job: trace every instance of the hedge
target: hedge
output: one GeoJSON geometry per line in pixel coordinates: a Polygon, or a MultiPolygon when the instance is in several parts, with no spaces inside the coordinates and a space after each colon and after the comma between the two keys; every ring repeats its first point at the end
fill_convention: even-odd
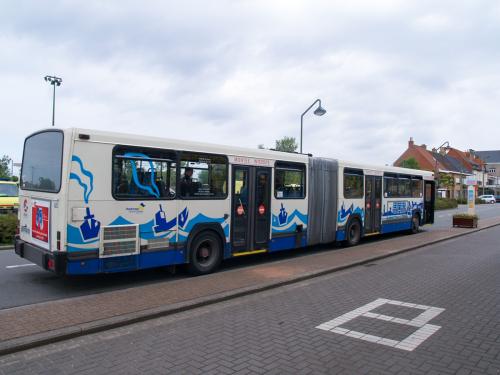
{"type": "Polygon", "coordinates": [[[435,204],[435,208],[436,210],[440,210],[456,208],[458,207],[458,204],[456,199],[441,198],[437,198],[435,204]]]}
{"type": "Polygon", "coordinates": [[[17,214],[0,214],[0,244],[12,244],[14,240],[17,223],[17,214]]]}

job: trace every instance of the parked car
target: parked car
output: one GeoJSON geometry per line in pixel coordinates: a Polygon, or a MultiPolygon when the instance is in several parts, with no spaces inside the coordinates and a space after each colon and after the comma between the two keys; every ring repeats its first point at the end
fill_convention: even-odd
{"type": "Polygon", "coordinates": [[[500,195],[496,195],[495,198],[497,203],[499,203],[500,201],[500,195]]]}
{"type": "Polygon", "coordinates": [[[477,198],[486,203],[496,203],[496,199],[494,195],[482,195],[477,198]]]}
{"type": "Polygon", "coordinates": [[[0,213],[14,212],[18,211],[19,202],[18,193],[18,186],[16,182],[5,180],[0,180],[0,213]]]}

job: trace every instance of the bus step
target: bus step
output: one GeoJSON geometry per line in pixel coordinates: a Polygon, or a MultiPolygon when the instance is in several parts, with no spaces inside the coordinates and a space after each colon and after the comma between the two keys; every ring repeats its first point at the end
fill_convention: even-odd
{"type": "Polygon", "coordinates": [[[243,256],[256,254],[263,253],[267,252],[267,249],[259,249],[261,250],[257,250],[242,252],[234,253],[231,255],[236,256],[243,256]]]}

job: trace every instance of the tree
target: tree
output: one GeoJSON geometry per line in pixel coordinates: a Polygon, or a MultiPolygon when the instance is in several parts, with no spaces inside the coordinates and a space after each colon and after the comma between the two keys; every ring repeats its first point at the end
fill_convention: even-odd
{"type": "Polygon", "coordinates": [[[291,152],[296,152],[298,145],[295,138],[293,137],[288,137],[286,136],[279,140],[276,140],[276,143],[275,150],[284,152],[288,152],[293,153],[291,152]]]}
{"type": "Polygon", "coordinates": [[[442,187],[452,190],[453,189],[455,185],[455,181],[452,175],[443,173],[440,173],[439,176],[439,186],[442,187]]]}
{"type": "Polygon", "coordinates": [[[401,167],[413,169],[420,169],[419,163],[417,161],[414,157],[410,157],[410,158],[403,160],[400,164],[401,167]]]}
{"type": "Polygon", "coordinates": [[[11,159],[6,155],[4,155],[0,160],[0,178],[10,178],[11,174],[10,166],[11,164],[11,159]]]}
{"type": "Polygon", "coordinates": [[[260,144],[256,147],[258,147],[258,149],[265,149],[265,148],[264,144],[260,144]]]}

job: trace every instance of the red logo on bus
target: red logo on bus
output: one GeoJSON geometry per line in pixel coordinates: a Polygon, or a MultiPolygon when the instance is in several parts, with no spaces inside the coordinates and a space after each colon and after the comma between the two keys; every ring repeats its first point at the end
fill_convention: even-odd
{"type": "Polygon", "coordinates": [[[49,207],[39,206],[35,204],[32,208],[32,237],[39,240],[44,242],[48,242],[48,233],[49,221],[48,217],[49,207]]]}
{"type": "Polygon", "coordinates": [[[262,203],[258,208],[258,211],[260,215],[263,215],[265,212],[265,207],[262,203]]]}

